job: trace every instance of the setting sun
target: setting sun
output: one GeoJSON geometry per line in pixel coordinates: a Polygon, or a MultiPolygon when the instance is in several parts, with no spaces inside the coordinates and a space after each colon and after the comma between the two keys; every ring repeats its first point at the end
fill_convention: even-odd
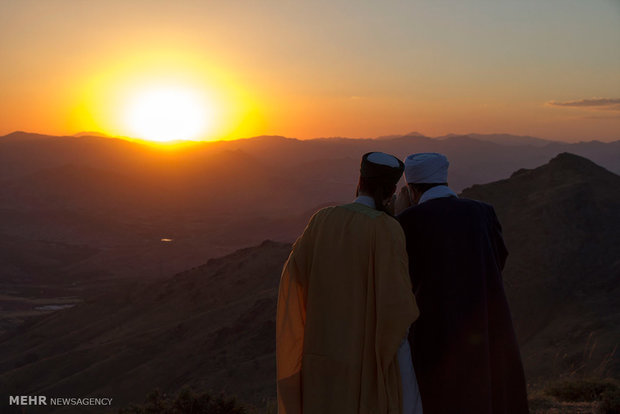
{"type": "Polygon", "coordinates": [[[165,142],[183,140],[197,140],[207,133],[212,124],[213,118],[213,110],[206,101],[199,93],[188,88],[176,87],[156,87],[138,91],[129,100],[126,112],[126,124],[133,136],[150,141],[165,142]]]}

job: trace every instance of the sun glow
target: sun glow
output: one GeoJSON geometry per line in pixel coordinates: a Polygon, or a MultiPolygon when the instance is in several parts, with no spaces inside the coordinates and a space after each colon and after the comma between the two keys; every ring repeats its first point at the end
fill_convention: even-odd
{"type": "Polygon", "coordinates": [[[200,57],[197,51],[157,49],[158,51],[133,53],[125,52],[106,58],[106,63],[76,83],[76,95],[68,129],[76,131],[100,131],[110,136],[165,144],[182,141],[205,141],[235,139],[255,135],[264,130],[262,116],[255,93],[243,79],[243,75],[200,57]]]}
{"type": "Polygon", "coordinates": [[[185,87],[171,86],[165,87],[161,86],[138,91],[129,100],[126,112],[126,124],[133,136],[149,141],[166,142],[184,140],[197,140],[202,138],[204,134],[208,132],[213,120],[213,111],[204,98],[196,91],[185,87]]]}

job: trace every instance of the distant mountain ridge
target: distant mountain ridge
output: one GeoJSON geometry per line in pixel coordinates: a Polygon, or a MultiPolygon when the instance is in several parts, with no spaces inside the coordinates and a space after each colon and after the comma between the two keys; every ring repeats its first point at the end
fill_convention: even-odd
{"type": "Polygon", "coordinates": [[[79,163],[96,168],[130,170],[136,161],[159,164],[164,168],[167,159],[180,165],[200,162],[202,157],[209,157],[228,150],[238,150],[264,163],[285,168],[317,160],[351,158],[357,160],[363,153],[374,150],[390,152],[402,158],[414,152],[441,152],[446,154],[452,163],[450,178],[451,185],[458,190],[468,186],[496,180],[519,168],[539,165],[561,152],[571,152],[585,156],[615,172],[620,173],[620,141],[608,143],[592,142],[571,144],[541,140],[533,137],[521,137],[504,134],[486,135],[477,134],[445,136],[438,139],[425,137],[420,134],[386,137],[382,139],[329,139],[299,140],[276,136],[266,136],[230,141],[203,142],[173,151],[162,151],[137,143],[115,138],[89,137],[55,137],[18,132],[0,138],[0,179],[19,176],[40,169],[58,166],[68,162],[79,163]]]}
{"type": "MultiPolygon", "coordinates": [[[[348,158],[353,171],[347,178],[355,181],[358,161],[365,152],[380,151],[391,153],[403,159],[409,154],[417,152],[439,152],[447,155],[451,163],[449,178],[450,185],[459,191],[471,185],[489,182],[502,178],[520,168],[531,168],[544,163],[561,152],[570,152],[584,156],[615,172],[620,174],[620,141],[605,143],[595,141],[574,144],[551,142],[545,145],[502,145],[492,141],[470,136],[452,136],[442,140],[416,135],[410,136],[399,136],[382,139],[321,139],[300,141],[288,138],[272,138],[268,141],[261,138],[213,143],[212,149],[234,148],[244,152],[271,165],[280,165],[295,168],[301,163],[307,164],[316,160],[338,160],[348,158]]],[[[298,169],[298,174],[312,173],[312,170],[298,169]]]]}
{"type": "MultiPolygon", "coordinates": [[[[364,138],[365,139],[376,139],[381,140],[405,137],[422,137],[441,140],[458,137],[468,137],[484,141],[492,142],[497,144],[510,146],[521,145],[528,145],[541,146],[553,143],[568,143],[564,141],[545,139],[527,135],[519,135],[504,133],[489,133],[485,134],[473,133],[462,134],[449,133],[445,135],[437,136],[426,135],[417,131],[414,131],[402,134],[395,134],[364,138]]],[[[107,134],[96,131],[83,131],[70,135],[74,137],[94,137],[117,138],[107,134]]],[[[249,138],[241,138],[244,139],[270,138],[274,139],[297,139],[295,138],[276,135],[260,135],[249,138]]],[[[46,137],[50,135],[42,134],[30,133],[22,131],[17,131],[4,136],[9,137],[19,134],[37,135],[41,138],[46,137]]],[[[361,138],[338,137],[318,137],[304,140],[329,139],[359,139],[361,138]]]]}
{"type": "Polygon", "coordinates": [[[457,138],[462,138],[460,137],[475,139],[495,143],[500,145],[513,146],[528,145],[540,147],[551,144],[558,143],[563,143],[565,142],[549,140],[530,136],[520,136],[508,134],[479,134],[472,133],[468,134],[449,134],[435,138],[441,140],[457,138]]]}
{"type": "Polygon", "coordinates": [[[96,137],[111,137],[108,135],[100,132],[94,131],[83,131],[72,135],[76,137],[89,137],[87,136],[96,137]]]}

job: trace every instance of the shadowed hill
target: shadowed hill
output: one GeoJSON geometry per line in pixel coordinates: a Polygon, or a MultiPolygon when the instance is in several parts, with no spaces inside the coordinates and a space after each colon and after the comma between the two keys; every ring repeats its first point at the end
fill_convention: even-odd
{"type": "Polygon", "coordinates": [[[148,285],[136,284],[125,291],[101,296],[67,311],[60,311],[41,320],[28,323],[15,334],[0,339],[0,394],[66,395],[79,396],[96,395],[113,397],[116,408],[130,401],[139,402],[153,389],[175,390],[187,385],[241,395],[245,401],[260,401],[264,396],[273,396],[275,375],[274,351],[276,298],[281,266],[290,252],[290,244],[265,242],[258,247],[244,249],[222,258],[210,260],[207,264],[181,273],[166,282],[148,285]]]}
{"type": "Polygon", "coordinates": [[[554,376],[570,373],[588,373],[601,375],[608,371],[619,375],[620,366],[613,354],[620,340],[620,290],[620,177],[579,156],[562,153],[545,165],[532,170],[519,170],[508,179],[481,186],[475,186],[463,191],[462,196],[482,200],[493,204],[504,227],[504,233],[510,253],[504,277],[529,377],[554,376]]]}

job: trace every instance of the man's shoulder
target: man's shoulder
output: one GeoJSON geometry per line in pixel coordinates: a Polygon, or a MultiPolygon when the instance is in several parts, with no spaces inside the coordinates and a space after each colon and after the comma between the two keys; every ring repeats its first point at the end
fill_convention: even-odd
{"type": "Polygon", "coordinates": [[[314,213],[311,217],[309,222],[311,223],[315,222],[320,219],[324,218],[330,215],[330,213],[334,211],[334,209],[338,206],[327,206],[321,208],[314,213]]]}
{"type": "Polygon", "coordinates": [[[341,220],[347,216],[357,216],[366,220],[370,224],[378,226],[384,226],[395,229],[399,228],[398,222],[396,218],[383,212],[359,203],[348,203],[350,204],[335,205],[322,208],[313,215],[310,221],[312,223],[316,223],[327,220],[341,220]]]}
{"type": "Polygon", "coordinates": [[[324,207],[315,212],[314,216],[312,217],[316,216],[318,217],[327,215],[336,208],[338,207],[334,205],[335,206],[330,206],[324,207]]]}
{"type": "Polygon", "coordinates": [[[384,213],[373,208],[365,205],[361,203],[354,202],[352,203],[344,204],[337,207],[340,213],[344,215],[350,214],[355,215],[359,214],[371,219],[376,219],[381,217],[384,213]]]}
{"type": "Polygon", "coordinates": [[[429,200],[419,205],[412,206],[405,210],[396,217],[402,223],[412,220],[416,220],[424,217],[447,214],[451,212],[467,212],[483,214],[488,214],[494,211],[492,205],[482,201],[472,199],[452,197],[446,197],[429,200]]]}
{"type": "Polygon", "coordinates": [[[337,220],[342,219],[348,216],[356,216],[367,224],[371,228],[375,228],[389,232],[400,232],[401,228],[396,218],[382,211],[377,210],[360,203],[350,203],[332,207],[334,208],[331,210],[331,219],[337,220]]]}
{"type": "Polygon", "coordinates": [[[461,206],[473,209],[487,210],[493,208],[492,205],[486,202],[478,200],[465,198],[458,198],[458,205],[461,206]]]}
{"type": "Polygon", "coordinates": [[[440,198],[432,199],[421,204],[413,206],[404,211],[403,213],[412,213],[435,209],[439,206],[445,206],[447,205],[453,208],[493,208],[490,204],[483,201],[458,197],[444,197],[440,198]]]}
{"type": "Polygon", "coordinates": [[[483,201],[471,199],[464,198],[460,198],[462,203],[467,206],[471,209],[475,209],[484,214],[495,214],[493,206],[489,203],[483,201]]]}
{"type": "Polygon", "coordinates": [[[331,226],[348,221],[348,217],[357,216],[363,220],[368,221],[369,224],[377,220],[382,221],[383,216],[388,217],[385,213],[376,210],[359,203],[351,203],[347,204],[330,206],[322,208],[315,213],[314,213],[309,222],[309,227],[316,226],[331,226]]]}

